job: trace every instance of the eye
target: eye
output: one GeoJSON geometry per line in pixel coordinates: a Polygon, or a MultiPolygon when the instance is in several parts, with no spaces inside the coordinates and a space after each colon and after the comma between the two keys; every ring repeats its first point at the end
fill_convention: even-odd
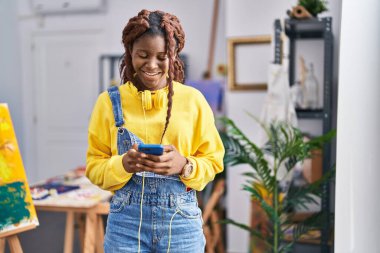
{"type": "Polygon", "coordinates": [[[167,55],[166,54],[164,55],[159,55],[158,58],[160,61],[165,61],[167,59],[167,55]]]}
{"type": "Polygon", "coordinates": [[[145,53],[138,53],[138,55],[139,57],[144,59],[148,57],[149,56],[145,53]]]}

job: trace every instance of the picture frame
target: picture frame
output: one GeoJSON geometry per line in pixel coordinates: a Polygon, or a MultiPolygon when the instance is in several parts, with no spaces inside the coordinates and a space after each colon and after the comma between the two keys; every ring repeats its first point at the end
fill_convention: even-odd
{"type": "Polygon", "coordinates": [[[273,55],[271,46],[272,36],[270,35],[258,35],[260,36],[246,37],[236,37],[228,39],[228,65],[227,69],[228,75],[228,85],[230,90],[267,90],[267,69],[273,55]]]}

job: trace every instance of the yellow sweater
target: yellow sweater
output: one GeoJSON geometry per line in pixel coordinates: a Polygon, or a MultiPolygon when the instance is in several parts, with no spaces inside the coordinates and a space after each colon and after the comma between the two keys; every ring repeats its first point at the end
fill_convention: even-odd
{"type": "MultiPolygon", "coordinates": [[[[216,128],[212,111],[204,97],[197,89],[173,81],[174,94],[170,121],[165,135],[162,144],[175,146],[179,153],[188,158],[194,164],[194,169],[189,178],[181,179],[185,185],[199,191],[203,189],[207,183],[214,179],[216,173],[223,171],[223,162],[224,150],[222,142],[216,128]]],[[[86,175],[93,183],[106,190],[115,191],[121,188],[129,181],[133,174],[126,172],[122,164],[122,155],[117,154],[117,129],[114,118],[111,101],[107,92],[103,92],[98,98],[93,110],[88,131],[88,142],[86,175]]],[[[119,86],[125,127],[137,136],[145,143],[158,144],[164,129],[166,118],[167,105],[162,109],[145,110],[145,118],[141,100],[141,94],[131,82],[119,86]]],[[[163,89],[167,94],[167,87],[163,89]]]]}

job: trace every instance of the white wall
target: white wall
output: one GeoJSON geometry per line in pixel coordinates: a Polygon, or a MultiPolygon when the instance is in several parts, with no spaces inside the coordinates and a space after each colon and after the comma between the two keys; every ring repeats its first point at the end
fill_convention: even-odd
{"type": "MultiPolygon", "coordinates": [[[[227,0],[226,5],[226,34],[227,38],[234,37],[242,37],[268,34],[273,35],[273,21],[278,18],[282,19],[287,18],[286,11],[296,4],[297,0],[289,0],[283,1],[269,0],[265,1],[259,0],[227,0]]],[[[245,110],[259,117],[260,115],[265,95],[265,92],[251,91],[231,91],[227,93],[227,115],[234,120],[239,127],[254,141],[257,141],[258,127],[255,122],[246,115],[245,110]]],[[[228,211],[227,216],[249,225],[249,217],[250,207],[249,194],[241,190],[244,179],[241,175],[241,173],[250,169],[245,166],[239,166],[228,169],[227,174],[228,180],[227,184],[228,190],[227,201],[228,211]]],[[[227,230],[227,238],[228,252],[247,252],[248,246],[248,233],[245,232],[233,226],[229,226],[227,230]]],[[[329,1],[328,4],[329,11],[319,16],[333,16],[334,50],[339,49],[340,13],[340,9],[341,1],[329,1]]],[[[306,130],[314,134],[321,134],[322,123],[311,120],[303,120],[298,123],[302,130],[306,130]]],[[[336,97],[337,83],[337,72],[338,68],[337,61],[338,53],[335,51],[334,60],[334,77],[333,98],[336,97]]],[[[301,45],[301,47],[310,49],[309,55],[313,52],[322,52],[323,48],[317,47],[320,45],[301,45]]],[[[337,106],[334,98],[333,104],[333,108],[337,106]]],[[[322,77],[318,78],[322,83],[322,77]]]]}
{"type": "Polygon", "coordinates": [[[364,0],[359,2],[354,0],[343,1],[342,10],[341,39],[340,54],[338,120],[337,145],[336,207],[335,226],[335,253],[345,253],[380,252],[380,243],[379,239],[380,229],[380,203],[378,198],[380,171],[378,166],[380,154],[379,141],[380,118],[379,114],[380,102],[379,98],[380,92],[380,74],[379,70],[380,62],[380,2],[376,0],[364,0]]]}
{"type": "Polygon", "coordinates": [[[0,103],[8,103],[21,152],[23,153],[23,134],[22,136],[23,127],[22,110],[23,100],[21,96],[21,63],[19,49],[18,23],[17,22],[17,3],[14,1],[4,0],[0,0],[0,103]]]}

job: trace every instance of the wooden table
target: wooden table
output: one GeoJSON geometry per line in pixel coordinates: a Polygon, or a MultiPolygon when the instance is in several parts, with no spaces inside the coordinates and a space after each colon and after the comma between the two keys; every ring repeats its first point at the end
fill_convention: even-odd
{"type": "Polygon", "coordinates": [[[113,196],[111,192],[103,190],[92,184],[84,174],[84,170],[72,172],[66,175],[54,177],[32,186],[32,197],[34,189],[38,193],[38,189],[49,189],[49,193],[47,197],[35,200],[33,202],[37,212],[41,211],[56,212],[66,212],[66,220],[64,246],[64,253],[73,253],[74,231],[75,223],[79,224],[79,232],[81,252],[86,253],[103,253],[104,230],[102,216],[109,213],[109,199],[113,196]],[[65,191],[65,186],[68,186],[69,190],[65,191]],[[75,187],[70,189],[70,185],[75,187]],[[53,188],[48,188],[53,186],[53,188]]]}
{"type": "Polygon", "coordinates": [[[62,206],[58,206],[46,205],[35,203],[35,207],[37,211],[66,212],[66,223],[64,245],[64,253],[72,253],[73,249],[74,233],[75,217],[84,216],[84,223],[79,221],[79,225],[80,233],[79,233],[81,244],[81,249],[83,253],[103,253],[104,230],[102,216],[109,213],[109,202],[101,202],[91,207],[82,207],[62,206]]]}

